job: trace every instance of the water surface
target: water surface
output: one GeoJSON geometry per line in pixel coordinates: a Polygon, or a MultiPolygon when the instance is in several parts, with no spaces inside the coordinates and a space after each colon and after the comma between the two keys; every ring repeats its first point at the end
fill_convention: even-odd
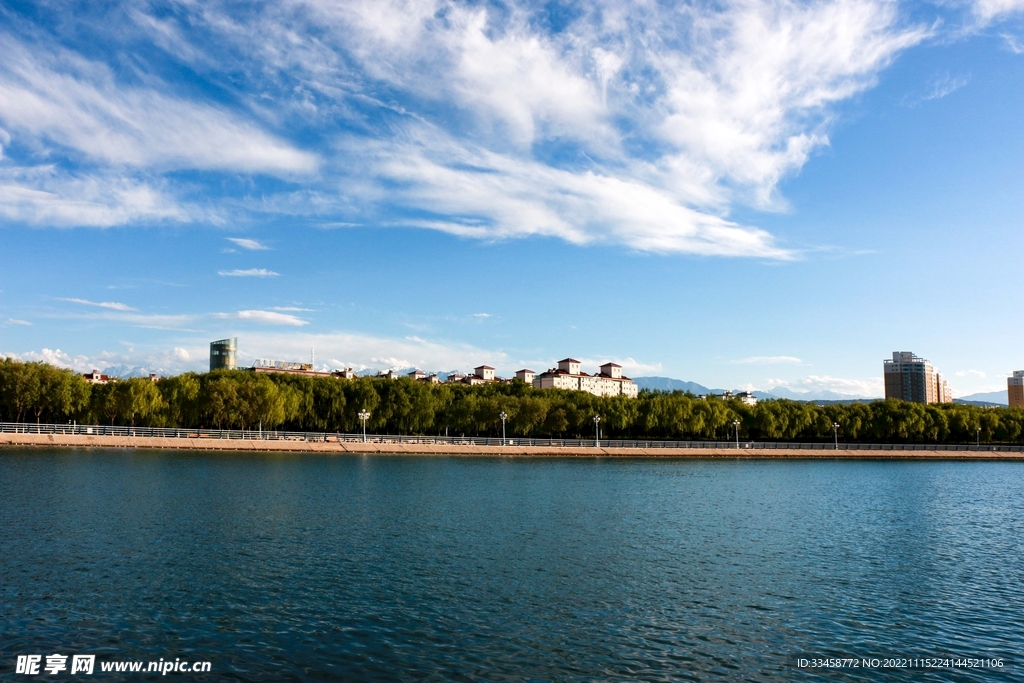
{"type": "Polygon", "coordinates": [[[91,653],[102,659],[204,659],[214,662],[211,675],[168,675],[187,680],[350,681],[1012,680],[1024,670],[1011,663],[1024,644],[1024,463],[799,460],[565,459],[285,455],[83,450],[7,449],[0,459],[0,678],[31,680],[13,673],[16,654],[91,653]],[[1004,671],[803,671],[794,666],[796,656],[941,656],[1008,656],[1004,671]]]}

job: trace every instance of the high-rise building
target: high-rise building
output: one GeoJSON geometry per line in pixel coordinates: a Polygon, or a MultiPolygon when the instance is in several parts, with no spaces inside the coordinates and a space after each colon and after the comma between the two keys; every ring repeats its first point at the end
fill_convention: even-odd
{"type": "Polygon", "coordinates": [[[1008,405],[1012,408],[1024,408],[1024,370],[1013,371],[1013,376],[1007,379],[1008,389],[1008,405]]]}
{"type": "Polygon", "coordinates": [[[230,338],[211,342],[210,347],[210,371],[221,369],[234,370],[237,366],[237,338],[230,338]]]}
{"type": "Polygon", "coordinates": [[[934,368],[928,360],[918,357],[911,352],[893,352],[892,359],[884,361],[884,378],[885,398],[921,403],[952,403],[952,397],[948,385],[939,371],[934,368]]]}

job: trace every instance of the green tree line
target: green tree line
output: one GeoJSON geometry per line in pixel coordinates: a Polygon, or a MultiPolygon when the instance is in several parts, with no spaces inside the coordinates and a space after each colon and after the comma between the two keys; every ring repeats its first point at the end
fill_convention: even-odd
{"type": "Polygon", "coordinates": [[[467,386],[372,378],[342,379],[232,371],[186,373],[155,382],[139,377],[92,385],[74,372],[39,362],[26,363],[7,358],[0,361],[0,420],[11,422],[77,423],[191,428],[200,427],[355,433],[362,428],[357,414],[364,409],[372,414],[366,429],[376,433],[493,436],[501,434],[500,413],[506,413],[508,436],[591,438],[594,433],[593,417],[599,416],[603,438],[689,440],[728,440],[734,438],[734,421],[739,421],[740,439],[775,441],[820,441],[833,439],[833,423],[838,423],[841,442],[973,442],[979,432],[983,442],[1018,443],[1024,441],[1024,410],[953,404],[927,405],[895,401],[824,405],[784,400],[766,400],[750,407],[737,400],[701,399],[684,392],[642,391],[637,399],[594,396],[585,392],[535,389],[521,382],[467,386]]]}

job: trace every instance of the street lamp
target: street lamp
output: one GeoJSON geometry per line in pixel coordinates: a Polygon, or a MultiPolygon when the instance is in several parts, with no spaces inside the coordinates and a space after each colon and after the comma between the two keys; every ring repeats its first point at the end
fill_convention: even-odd
{"type": "Polygon", "coordinates": [[[835,422],[833,424],[835,440],[835,450],[838,450],[838,432],[839,424],[835,422]]]}
{"type": "Polygon", "coordinates": [[[372,414],[362,409],[358,414],[358,418],[362,421],[363,435],[363,443],[366,443],[367,439],[366,434],[366,423],[372,414]]]}
{"type": "Polygon", "coordinates": [[[593,419],[595,426],[595,447],[600,447],[599,443],[600,439],[599,424],[600,420],[600,416],[595,415],[593,419]]]}
{"type": "Polygon", "coordinates": [[[977,446],[980,450],[980,436],[981,428],[980,426],[976,428],[977,438],[977,446]]]}
{"type": "Polygon", "coordinates": [[[506,445],[505,444],[505,422],[508,416],[503,410],[499,416],[502,422],[502,446],[506,445]]]}
{"type": "Polygon", "coordinates": [[[739,449],[739,431],[740,421],[738,420],[734,420],[733,423],[735,428],[736,434],[736,448],[739,449]]]}

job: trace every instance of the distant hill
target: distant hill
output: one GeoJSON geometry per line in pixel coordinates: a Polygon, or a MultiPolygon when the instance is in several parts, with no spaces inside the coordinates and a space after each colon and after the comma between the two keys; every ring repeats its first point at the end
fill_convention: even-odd
{"type": "MultiPolygon", "coordinates": [[[[783,387],[777,387],[769,391],[752,391],[753,395],[759,399],[785,398],[789,400],[818,402],[822,401],[839,402],[864,402],[878,399],[846,394],[830,391],[797,392],[783,387]]],[[[638,377],[634,379],[640,389],[671,391],[675,390],[689,391],[696,395],[714,393],[722,393],[724,389],[710,389],[698,383],[663,377],[638,377]]]]}
{"type": "Polygon", "coordinates": [[[110,366],[100,372],[110,377],[115,377],[123,379],[134,377],[141,377],[146,378],[152,373],[163,376],[169,373],[159,368],[151,368],[143,366],[137,366],[133,367],[125,364],[110,366]]]}
{"type": "Polygon", "coordinates": [[[635,377],[633,380],[641,390],[645,389],[667,391],[688,391],[694,394],[723,393],[721,389],[712,390],[695,382],[686,381],[664,377],[651,376],[653,377],[635,377]]]}
{"type": "Polygon", "coordinates": [[[972,403],[988,403],[1001,405],[1005,406],[1008,405],[1008,395],[1006,390],[977,393],[961,397],[955,400],[955,402],[972,403]]]}
{"type": "Polygon", "coordinates": [[[862,396],[840,393],[826,390],[820,391],[796,392],[781,386],[773,388],[770,392],[775,397],[801,401],[851,401],[878,400],[882,397],[874,398],[867,398],[862,396]]]}

